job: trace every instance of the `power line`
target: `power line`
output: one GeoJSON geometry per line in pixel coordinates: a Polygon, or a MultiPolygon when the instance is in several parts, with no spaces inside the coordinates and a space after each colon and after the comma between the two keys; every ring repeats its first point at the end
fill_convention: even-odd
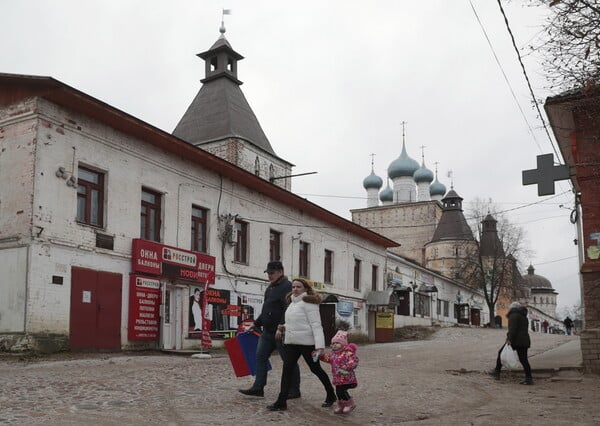
{"type": "Polygon", "coordinates": [[[543,151],[527,118],[518,100],[511,84],[497,55],[485,28],[482,23],[474,6],[471,0],[469,0],[470,5],[490,48],[497,64],[508,86],[512,96],[536,144],[541,152],[543,151]]]}
{"type": "Polygon", "coordinates": [[[554,152],[558,160],[561,158],[555,146],[545,121],[534,93],[527,73],[518,48],[516,44],[514,36],[511,29],[506,15],[503,7],[500,0],[497,0],[498,5],[502,14],[508,32],[511,38],[512,44],[517,55],[519,62],[533,101],[543,127],[554,152]]]}
{"type": "MultiPolygon", "coordinates": [[[[318,229],[334,229],[339,227],[333,226],[307,225],[300,223],[289,223],[275,222],[267,220],[254,219],[242,217],[240,219],[251,222],[262,223],[266,223],[283,226],[297,226],[318,229]]],[[[513,208],[497,211],[493,214],[497,215],[517,210],[543,203],[554,198],[561,196],[571,191],[565,191],[565,192],[553,195],[553,196],[546,199],[542,199],[531,203],[521,205],[513,208]]],[[[405,229],[412,228],[417,228],[427,226],[436,226],[438,223],[433,223],[410,225],[377,226],[369,226],[356,223],[358,225],[371,230],[380,229],[388,229],[401,228],[405,229]]],[[[484,216],[475,216],[469,217],[465,216],[465,220],[483,219],[484,216]]]]}
{"type": "Polygon", "coordinates": [[[559,262],[561,261],[573,259],[579,257],[577,256],[572,256],[564,258],[554,260],[541,263],[535,263],[536,266],[548,264],[559,262]]]}

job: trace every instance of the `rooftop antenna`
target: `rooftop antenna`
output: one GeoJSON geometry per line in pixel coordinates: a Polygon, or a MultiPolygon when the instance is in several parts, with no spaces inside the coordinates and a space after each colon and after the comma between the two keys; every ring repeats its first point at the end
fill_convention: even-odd
{"type": "Polygon", "coordinates": [[[220,38],[224,38],[224,33],[225,35],[226,29],[224,23],[224,16],[227,15],[231,15],[231,9],[222,9],[222,13],[221,26],[219,29],[219,30],[221,34],[220,38]]]}

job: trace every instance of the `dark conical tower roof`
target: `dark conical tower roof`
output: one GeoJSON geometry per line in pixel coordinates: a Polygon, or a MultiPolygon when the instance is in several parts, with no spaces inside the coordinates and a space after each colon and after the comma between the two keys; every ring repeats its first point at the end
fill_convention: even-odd
{"type": "Polygon", "coordinates": [[[205,77],[202,81],[203,85],[174,130],[173,135],[196,146],[215,141],[231,138],[236,138],[244,140],[270,154],[277,157],[240,87],[242,83],[237,77],[237,62],[244,57],[233,50],[223,33],[210,49],[197,55],[205,61],[205,77]]]}
{"type": "Polygon", "coordinates": [[[462,208],[462,198],[458,195],[454,189],[451,189],[441,201],[443,205],[442,214],[439,222],[432,238],[431,242],[446,240],[474,240],[473,233],[464,216],[462,208]]]}
{"type": "Polygon", "coordinates": [[[497,222],[491,214],[488,214],[482,222],[482,231],[480,245],[480,250],[481,256],[488,257],[499,258],[504,256],[504,250],[501,242],[498,236],[497,229],[497,222]]]}

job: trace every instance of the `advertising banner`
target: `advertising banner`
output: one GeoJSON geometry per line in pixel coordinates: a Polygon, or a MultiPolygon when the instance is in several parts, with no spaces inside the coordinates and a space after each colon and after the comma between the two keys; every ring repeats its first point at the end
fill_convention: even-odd
{"type": "Polygon", "coordinates": [[[160,300],[160,281],[157,279],[145,277],[137,275],[131,275],[130,279],[129,294],[129,310],[128,333],[128,340],[157,340],[159,336],[159,330],[160,320],[159,316],[160,300]]]}
{"type": "Polygon", "coordinates": [[[132,248],[132,267],[133,271],[183,280],[214,284],[215,280],[215,257],[202,253],[185,250],[150,241],[139,239],[133,239],[132,248]]]}

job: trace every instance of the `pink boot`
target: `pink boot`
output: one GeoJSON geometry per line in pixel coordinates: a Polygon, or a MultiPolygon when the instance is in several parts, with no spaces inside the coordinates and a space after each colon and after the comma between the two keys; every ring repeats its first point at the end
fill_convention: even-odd
{"type": "Polygon", "coordinates": [[[345,401],[339,400],[336,402],[336,406],[334,409],[334,414],[342,414],[345,406],[345,401]]]}
{"type": "Polygon", "coordinates": [[[345,404],[343,408],[343,414],[347,414],[351,412],[356,406],[352,398],[348,399],[350,400],[345,401],[344,400],[345,404]]]}

